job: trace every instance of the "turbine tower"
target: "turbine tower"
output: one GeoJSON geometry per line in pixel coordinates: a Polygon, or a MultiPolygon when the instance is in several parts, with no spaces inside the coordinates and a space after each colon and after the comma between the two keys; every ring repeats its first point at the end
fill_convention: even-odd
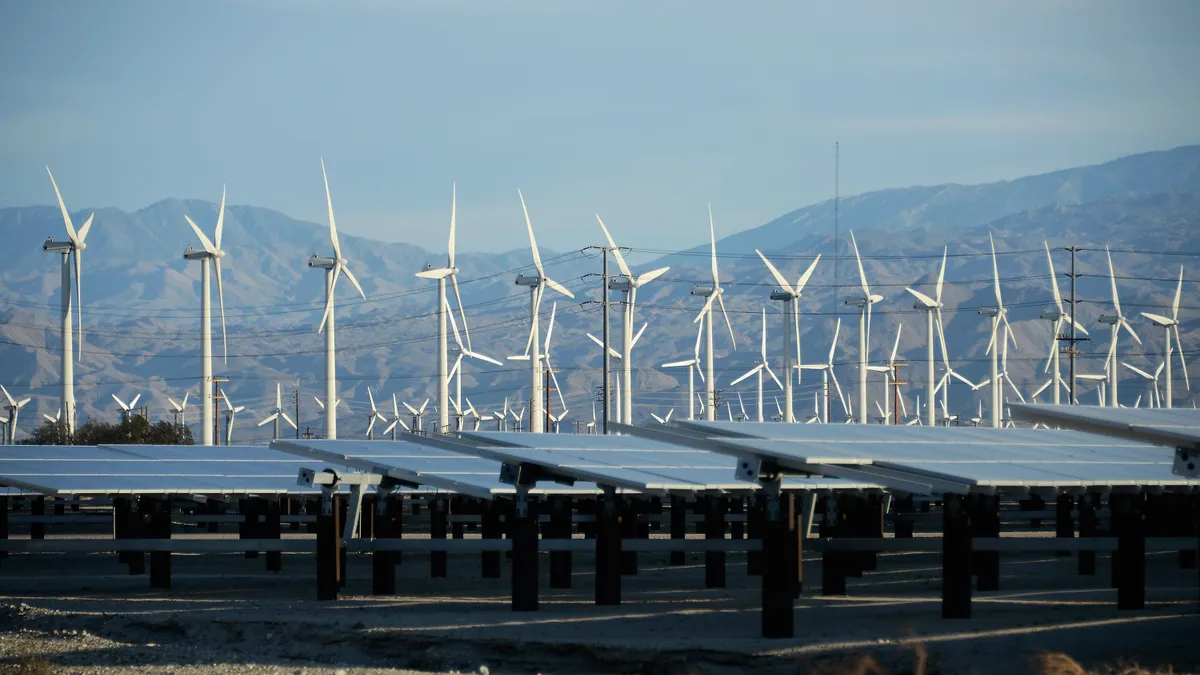
{"type": "Polygon", "coordinates": [[[209,239],[186,213],[185,219],[197,235],[202,245],[202,250],[193,249],[190,244],[184,253],[184,259],[201,261],[201,387],[202,411],[200,427],[202,445],[209,446],[214,445],[214,412],[211,331],[210,280],[210,261],[215,269],[222,328],[223,354],[227,361],[227,348],[223,302],[223,289],[221,269],[221,259],[226,253],[221,249],[225,203],[225,187],[219,207],[213,240],[209,239]]]}
{"type": "Polygon", "coordinates": [[[691,295],[704,296],[708,298],[693,323],[704,321],[703,329],[706,337],[705,366],[706,375],[705,379],[706,395],[704,403],[704,413],[706,421],[716,421],[716,400],[713,355],[713,323],[712,308],[714,299],[720,307],[731,338],[732,347],[736,351],[736,340],[724,306],[719,280],[719,274],[715,244],[715,233],[711,205],[709,207],[712,287],[693,286],[691,295]]]}
{"type": "Polygon", "coordinates": [[[1180,276],[1172,306],[1172,314],[1170,318],[1155,314],[1142,312],[1142,315],[1148,319],[1155,325],[1165,329],[1164,365],[1166,370],[1165,387],[1165,398],[1163,402],[1168,409],[1172,408],[1172,368],[1171,364],[1172,344],[1171,339],[1173,331],[1185,380],[1185,386],[1190,392],[1190,382],[1181,342],[1179,338],[1179,323],[1178,318],[1184,269],[1181,265],[1180,276]]]}
{"type": "Polygon", "coordinates": [[[1003,304],[993,236],[989,233],[994,279],[994,293],[997,307],[980,309],[979,314],[992,317],[992,328],[990,340],[985,354],[991,354],[991,375],[987,381],[990,385],[992,394],[990,415],[992,428],[1001,428],[1001,410],[1003,398],[1003,381],[999,366],[999,352],[1003,348],[1006,354],[1008,340],[1012,340],[1015,347],[1016,343],[1011,331],[1003,304]],[[997,341],[998,337],[1003,343],[997,341]]]}
{"type": "Polygon", "coordinates": [[[622,325],[622,377],[624,385],[624,397],[621,403],[623,407],[623,419],[632,420],[632,400],[633,396],[631,352],[633,345],[633,329],[635,321],[635,309],[637,289],[662,275],[669,270],[668,266],[649,271],[635,277],[624,260],[620,251],[599,215],[595,215],[603,231],[624,278],[610,280],[609,289],[622,291],[625,296],[625,308],[622,325]]]}
{"type": "Polygon", "coordinates": [[[452,204],[448,248],[448,261],[445,267],[437,268],[427,265],[424,271],[416,273],[417,277],[436,280],[438,285],[437,311],[438,323],[438,361],[437,365],[438,379],[437,401],[438,417],[438,433],[447,433],[449,429],[449,388],[447,314],[449,307],[446,295],[446,278],[450,279],[461,316],[468,350],[470,346],[470,337],[456,277],[458,270],[455,266],[456,194],[456,183],[452,188],[452,204]]]}
{"type": "Polygon", "coordinates": [[[853,231],[851,229],[850,234],[856,257],[861,286],[861,296],[856,292],[847,297],[845,301],[847,305],[860,307],[859,346],[859,394],[857,422],[861,424],[868,424],[868,407],[867,384],[869,341],[872,306],[884,298],[880,295],[872,295],[866,279],[853,231]]]}
{"type": "MultiPolygon", "coordinates": [[[[813,273],[821,257],[817,255],[805,272],[801,275],[794,286],[789,284],[786,279],[761,251],[756,251],[780,286],[780,290],[771,293],[771,299],[785,302],[783,351],[784,355],[783,371],[785,376],[784,394],[786,415],[782,421],[795,422],[793,407],[793,387],[791,376],[793,367],[791,350],[794,330],[796,364],[802,363],[801,352],[801,343],[798,318],[799,314],[799,301],[804,287],[813,273]]],[[[801,382],[802,369],[797,368],[797,383],[801,382]]]]}
{"type": "Polygon", "coordinates": [[[545,274],[532,227],[531,220],[522,193],[518,190],[527,226],[533,261],[537,274],[531,277],[520,273],[516,279],[516,285],[529,287],[531,296],[531,325],[527,353],[530,360],[531,370],[530,416],[530,432],[539,433],[544,432],[544,423],[541,398],[542,384],[542,364],[539,341],[539,313],[543,288],[548,287],[569,298],[574,298],[573,294],[557,282],[549,278],[545,274]]]}
{"type": "MultiPolygon", "coordinates": [[[[926,400],[931,404],[927,406],[927,424],[931,427],[936,425],[936,410],[933,404],[935,392],[935,364],[934,345],[936,336],[934,323],[936,314],[936,322],[941,326],[942,292],[948,247],[944,247],[943,258],[935,289],[935,294],[932,298],[909,287],[905,289],[918,300],[913,308],[924,310],[926,314],[927,332],[927,342],[926,346],[927,362],[926,400]]],[[[919,406],[917,412],[918,420],[920,412],[919,406]]]]}
{"type": "Polygon", "coordinates": [[[76,418],[73,365],[76,358],[81,359],[83,337],[81,311],[81,290],[82,252],[86,247],[85,240],[93,221],[94,214],[90,214],[79,230],[75,229],[58,187],[47,165],[46,169],[51,179],[65,224],[68,241],[56,241],[48,237],[42,248],[47,253],[59,253],[61,257],[61,383],[62,387],[61,410],[66,415],[60,415],[59,423],[68,438],[74,433],[76,418]],[[77,353],[73,343],[72,308],[72,261],[74,265],[74,278],[76,309],[79,328],[79,348],[77,353]]]}
{"type": "Polygon", "coordinates": [[[693,355],[692,359],[667,363],[660,366],[665,369],[670,368],[688,367],[688,420],[695,420],[695,404],[694,375],[699,374],[703,383],[705,377],[700,367],[700,347],[702,335],[702,330],[698,329],[693,355]]]}
{"type": "Polygon", "coordinates": [[[825,363],[815,364],[799,364],[799,368],[805,370],[818,370],[822,372],[822,394],[823,402],[821,412],[821,422],[829,423],[831,400],[828,382],[832,379],[845,414],[848,418],[852,416],[835,374],[833,364],[833,360],[836,348],[841,322],[840,317],[836,323],[830,349],[825,363]]]}
{"type": "Polygon", "coordinates": [[[308,262],[309,267],[323,269],[325,273],[325,290],[326,300],[324,313],[318,332],[325,332],[325,379],[326,401],[334,401],[333,405],[324,406],[326,439],[333,440],[337,438],[336,408],[340,402],[337,398],[335,336],[335,289],[338,278],[343,272],[365,301],[365,295],[359,283],[347,265],[347,261],[342,255],[339,243],[327,176],[322,157],[321,164],[327,200],[333,258],[329,258],[312,255],[308,262]]]}
{"type": "Polygon", "coordinates": [[[1109,379],[1107,398],[1110,407],[1119,407],[1118,387],[1119,371],[1117,364],[1117,351],[1119,332],[1122,327],[1130,334],[1139,345],[1141,344],[1140,338],[1133,329],[1122,312],[1120,305],[1111,254],[1106,245],[1106,253],[1110,277],[1115,315],[1103,315],[1098,318],[1100,322],[1110,324],[1111,338],[1110,347],[1105,366],[1109,379]]]}

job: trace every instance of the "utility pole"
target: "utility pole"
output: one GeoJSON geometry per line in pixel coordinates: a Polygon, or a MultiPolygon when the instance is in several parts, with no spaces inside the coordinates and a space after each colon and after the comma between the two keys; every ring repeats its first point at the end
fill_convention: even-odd
{"type": "Polygon", "coordinates": [[[550,431],[552,421],[550,411],[550,395],[551,377],[550,370],[548,367],[543,374],[544,380],[543,392],[544,396],[543,410],[544,420],[544,424],[543,428],[547,431],[550,431]]]}
{"type": "Polygon", "coordinates": [[[295,428],[296,439],[300,439],[299,420],[300,422],[300,393],[298,387],[294,392],[295,414],[296,427],[295,428]]]}
{"type": "Polygon", "coordinates": [[[610,415],[610,370],[611,366],[609,350],[610,336],[610,314],[608,285],[609,281],[609,255],[608,248],[603,248],[602,295],[603,335],[603,381],[602,406],[603,434],[607,435],[609,431],[608,426],[610,415]]]}
{"type": "MultiPolygon", "coordinates": [[[[894,389],[893,394],[893,407],[894,425],[901,425],[900,412],[900,385],[908,384],[908,382],[899,380],[899,368],[908,366],[907,362],[895,362],[891,364],[892,370],[892,385],[894,389]]],[[[919,419],[920,413],[919,409],[916,413],[919,419]]]]}
{"type": "Polygon", "coordinates": [[[220,440],[220,431],[219,422],[220,414],[219,410],[220,406],[220,401],[224,399],[219,385],[223,382],[229,382],[228,378],[223,378],[213,377],[212,380],[214,388],[213,399],[213,418],[212,422],[214,433],[214,445],[221,445],[220,440]]]}

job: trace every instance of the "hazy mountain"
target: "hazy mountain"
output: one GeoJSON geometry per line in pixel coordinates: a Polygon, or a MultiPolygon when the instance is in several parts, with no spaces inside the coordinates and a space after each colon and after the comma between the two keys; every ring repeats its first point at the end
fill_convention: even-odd
{"type": "MultiPolygon", "coordinates": [[[[1145,344],[1121,338],[1120,359],[1152,370],[1161,358],[1162,337],[1137,312],[1165,312],[1182,264],[1194,268],[1200,244],[1200,145],[994,184],[893,189],[841,199],[838,287],[834,287],[832,204],[826,201],[720,240],[722,283],[739,350],[731,354],[724,324],[717,328],[718,388],[737,405],[728,383],[757,361],[762,305],[768,304],[769,353],[776,367],[782,335],[778,305],[767,300],[773,282],[753,250],[760,247],[793,280],[818,252],[824,255],[803,296],[801,327],[805,362],[825,360],[836,315],[842,319],[837,375],[848,397],[856,387],[858,315],[840,299],[859,282],[846,230],[854,228],[871,288],[886,298],[873,309],[871,360],[886,361],[900,324],[904,325],[897,356],[907,359],[908,405],[923,388],[925,328],[903,286],[916,284],[930,294],[944,245],[949,247],[945,293],[947,338],[956,369],[976,382],[987,376],[988,321],[976,309],[994,303],[987,233],[995,233],[1004,299],[1020,350],[1008,350],[1009,373],[1026,396],[1041,384],[1050,326],[1037,317],[1051,300],[1044,242],[1087,249],[1077,255],[1079,315],[1093,336],[1082,348],[1102,355],[1109,345],[1107,329],[1095,317],[1112,309],[1104,244],[1113,246],[1122,306],[1145,344]]],[[[181,258],[194,236],[182,217],[185,212],[211,233],[218,207],[209,201],[166,200],[131,214],[110,208],[97,211],[84,258],[84,317],[87,351],[75,370],[81,416],[117,416],[111,393],[127,398],[140,391],[156,417],[165,415],[166,395],[198,394],[199,265],[181,258]]],[[[247,406],[234,437],[244,442],[268,436],[253,423],[273,405],[275,381],[302,392],[303,422],[321,430],[312,394],[320,393],[324,338],[315,332],[323,302],[323,276],[305,265],[309,254],[329,252],[327,225],[298,221],[268,209],[233,205],[226,210],[224,275],[229,360],[215,366],[235,403],[247,406]]],[[[387,244],[342,234],[343,251],[368,295],[365,303],[343,279],[338,286],[339,391],[348,403],[340,433],[360,435],[367,422],[366,386],[371,386],[382,408],[392,393],[416,403],[434,395],[434,284],[412,276],[428,262],[441,265],[445,256],[404,244],[387,244]]],[[[38,251],[46,237],[63,238],[61,216],[55,207],[0,209],[0,235],[18,252],[0,272],[0,383],[36,401],[21,412],[24,431],[59,404],[58,261],[38,251]]],[[[638,292],[637,323],[651,322],[635,351],[636,417],[644,420],[652,410],[685,414],[686,371],[657,371],[657,366],[693,351],[700,300],[687,294],[692,283],[708,280],[707,245],[666,259],[672,270],[638,292]]],[[[542,252],[549,274],[576,292],[575,301],[547,293],[542,326],[558,302],[552,352],[573,420],[588,419],[600,358],[584,332],[600,333],[598,295],[600,260],[583,254],[542,252]]],[[[525,351],[530,298],[512,280],[531,260],[524,249],[502,254],[461,254],[457,260],[474,348],[498,359],[525,351]]],[[[527,396],[528,372],[520,361],[500,366],[467,362],[462,391],[482,410],[527,396]]],[[[1196,272],[1187,272],[1182,313],[1186,356],[1197,354],[1196,272]]],[[[973,413],[977,394],[958,384],[950,402],[955,412],[973,413]]],[[[814,377],[806,377],[795,408],[802,417],[811,412],[814,377]]],[[[1124,371],[1120,399],[1130,405],[1145,386],[1124,371]]],[[[1104,359],[1084,355],[1078,369],[1096,373],[1104,359]]],[[[1060,273],[1067,271],[1070,255],[1057,249],[1053,258],[1060,273]]],[[[753,414],[753,381],[738,386],[753,414]]],[[[870,400],[882,398],[883,385],[872,381],[870,400]]],[[[222,353],[217,315],[214,353],[222,353]]],[[[1176,392],[1184,389],[1176,361],[1176,392]]],[[[1084,400],[1096,400],[1089,386],[1084,400]]]]}

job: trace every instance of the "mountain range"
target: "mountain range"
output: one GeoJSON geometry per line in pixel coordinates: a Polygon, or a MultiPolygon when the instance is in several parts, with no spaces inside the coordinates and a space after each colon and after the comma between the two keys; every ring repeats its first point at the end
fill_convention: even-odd
{"type": "MultiPolygon", "coordinates": [[[[1098,316],[1114,311],[1104,246],[1111,247],[1122,307],[1144,344],[1125,335],[1119,344],[1120,359],[1152,372],[1161,359],[1163,337],[1138,312],[1168,313],[1181,265],[1185,267],[1181,318],[1185,356],[1198,356],[1200,318],[1194,269],[1200,243],[1200,146],[1188,146],[998,183],[898,188],[839,198],[836,208],[839,233],[835,239],[833,199],[793,211],[766,224],[718,239],[722,282],[737,350],[723,324],[715,331],[720,397],[740,412],[730,381],[757,363],[763,307],[766,311],[769,353],[778,373],[782,309],[767,298],[774,283],[754,250],[760,249],[792,280],[819,254],[823,256],[800,301],[804,362],[825,361],[836,320],[842,321],[834,364],[847,397],[856,386],[858,313],[841,299],[860,284],[848,233],[853,230],[872,292],[885,296],[873,311],[869,359],[886,362],[900,328],[897,356],[910,364],[903,372],[909,413],[924,384],[924,322],[905,286],[931,293],[944,247],[949,251],[944,294],[947,344],[955,369],[976,383],[988,376],[988,319],[976,310],[995,304],[988,234],[994,235],[1002,290],[1017,344],[1008,354],[1008,372],[1026,397],[1042,383],[1051,327],[1038,314],[1052,303],[1044,241],[1050,245],[1064,295],[1070,290],[1068,246],[1076,247],[1078,318],[1092,334],[1077,362],[1080,372],[1100,372],[1110,339],[1098,316]]],[[[218,205],[209,201],[168,199],[132,213],[109,208],[97,209],[83,264],[84,356],[75,367],[80,418],[118,416],[112,393],[127,400],[139,392],[155,418],[166,416],[166,396],[198,395],[199,267],[181,256],[195,242],[184,213],[211,232],[218,205]]],[[[323,276],[305,265],[309,254],[328,255],[328,227],[254,206],[230,206],[225,217],[224,296],[229,358],[215,366],[232,401],[249,409],[238,419],[235,442],[258,442],[270,435],[253,424],[273,406],[275,382],[301,394],[301,423],[320,433],[320,417],[311,397],[322,389],[322,337],[316,333],[323,302],[323,276]]],[[[434,285],[412,275],[427,263],[442,265],[445,255],[406,244],[383,243],[342,233],[343,253],[366,291],[367,301],[338,284],[338,390],[347,403],[340,435],[362,435],[368,422],[367,385],[388,414],[393,394],[416,405],[434,394],[434,285]]],[[[59,407],[59,262],[37,251],[46,237],[63,238],[63,222],[56,206],[0,209],[0,237],[17,252],[0,271],[0,381],[15,395],[35,399],[21,414],[23,431],[59,407]]],[[[693,283],[709,284],[707,223],[697,222],[694,248],[661,256],[634,271],[670,264],[670,272],[638,291],[637,323],[650,322],[635,351],[635,422],[646,421],[650,412],[686,414],[686,372],[657,368],[693,351],[700,299],[688,294],[693,283]]],[[[575,292],[575,300],[547,293],[542,329],[557,301],[552,355],[570,412],[566,422],[589,420],[600,374],[599,351],[583,333],[600,333],[600,259],[594,251],[543,252],[548,274],[575,292]]],[[[532,269],[528,249],[499,254],[463,253],[456,260],[474,349],[499,359],[524,352],[528,329],[529,295],[512,282],[518,271],[532,269]]],[[[462,389],[480,411],[500,409],[506,396],[518,411],[527,392],[528,372],[520,361],[500,367],[467,362],[462,389]]],[[[955,386],[951,411],[973,417],[980,392],[955,386]]],[[[1147,389],[1136,375],[1122,368],[1121,402],[1130,405],[1147,389]]],[[[810,415],[815,378],[806,375],[796,406],[800,418],[810,415]]],[[[1190,401],[1175,361],[1176,406],[1190,401]]],[[[747,411],[752,411],[752,380],[740,385],[747,411]]],[[[882,399],[884,384],[872,377],[870,399],[882,399]]],[[[222,356],[218,317],[213,351],[222,356]]],[[[1081,399],[1096,401],[1089,385],[1081,399]]],[[[622,306],[613,305],[614,328],[622,306]]]]}

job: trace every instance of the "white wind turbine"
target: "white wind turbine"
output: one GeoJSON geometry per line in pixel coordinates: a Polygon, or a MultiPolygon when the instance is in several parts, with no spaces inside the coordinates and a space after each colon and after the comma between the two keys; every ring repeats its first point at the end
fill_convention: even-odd
{"type": "MultiPolygon", "coordinates": [[[[365,294],[359,283],[347,265],[347,260],[342,257],[325,166],[322,157],[321,165],[327,201],[333,257],[320,257],[314,254],[310,258],[308,262],[309,267],[323,269],[325,273],[325,290],[326,300],[324,312],[318,332],[325,332],[325,398],[340,403],[337,397],[335,336],[335,292],[337,279],[344,273],[365,301],[365,294]]],[[[332,440],[337,439],[336,404],[325,409],[326,438],[332,440]]]]}
{"type": "Polygon", "coordinates": [[[410,431],[410,427],[401,419],[397,399],[395,394],[392,395],[394,416],[393,420],[383,432],[385,435],[390,434],[393,441],[397,440],[397,434],[396,427],[400,426],[406,431],[410,431]]]}
{"type": "Polygon", "coordinates": [[[61,420],[61,416],[62,412],[61,408],[55,412],[57,413],[53,416],[43,413],[42,412],[42,417],[47,421],[57,426],[58,426],[61,420]]]}
{"type": "Polygon", "coordinates": [[[703,372],[700,368],[700,347],[702,335],[702,330],[698,329],[693,355],[692,359],[667,363],[660,366],[665,369],[685,367],[688,368],[688,420],[695,420],[695,403],[694,376],[698,374],[703,382],[705,381],[703,372]]]}
{"type": "Polygon", "coordinates": [[[943,326],[939,316],[937,325],[940,348],[944,365],[945,373],[934,390],[935,397],[940,390],[942,397],[940,404],[948,426],[950,421],[958,419],[958,415],[951,416],[948,411],[949,399],[948,392],[951,378],[955,378],[968,385],[974,392],[982,387],[983,383],[977,384],[973,383],[953,369],[949,360],[943,326]]]}
{"type": "Polygon", "coordinates": [[[2,392],[7,402],[5,409],[8,413],[7,418],[7,439],[6,443],[10,445],[15,444],[15,435],[19,414],[19,410],[30,402],[31,398],[27,397],[20,400],[15,400],[4,387],[0,384],[0,392],[2,392]]]}
{"type": "Polygon", "coordinates": [[[228,395],[224,395],[224,399],[226,406],[226,437],[225,442],[227,446],[232,445],[232,433],[235,419],[237,414],[245,409],[245,406],[233,406],[228,395]]]}
{"type": "Polygon", "coordinates": [[[78,232],[74,226],[51,171],[46,167],[56,194],[68,236],[68,242],[55,241],[48,236],[42,251],[61,254],[61,384],[62,388],[61,403],[66,415],[57,421],[63,424],[67,436],[74,433],[76,417],[73,364],[76,358],[81,359],[83,338],[82,323],[81,279],[82,273],[82,252],[86,247],[85,240],[92,224],[94,214],[90,214],[78,232]],[[79,349],[74,348],[73,340],[72,307],[74,297],[79,330],[79,349]],[[74,280],[75,292],[72,296],[72,261],[74,266],[74,280]]]}
{"type": "Polygon", "coordinates": [[[336,416],[338,407],[342,405],[343,401],[340,399],[336,399],[331,407],[327,409],[325,403],[318,397],[314,396],[314,399],[320,409],[325,412],[327,420],[330,415],[336,416]]]}
{"type": "MultiPolygon", "coordinates": [[[[462,412],[461,404],[462,398],[463,357],[493,364],[497,366],[503,366],[502,362],[478,352],[472,350],[469,345],[469,333],[468,337],[468,344],[464,346],[448,302],[444,302],[443,306],[450,321],[455,341],[459,354],[447,379],[455,380],[455,395],[452,401],[461,418],[462,412]]],[[[465,329],[465,314],[462,314],[460,309],[460,315],[464,317],[464,331],[465,329]]]]}
{"type": "MultiPolygon", "coordinates": [[[[761,251],[755,249],[780,287],[779,291],[772,293],[771,298],[785,302],[784,323],[784,339],[783,346],[784,358],[783,369],[786,381],[784,388],[785,408],[787,412],[785,421],[794,423],[793,402],[793,387],[791,379],[792,365],[791,353],[794,330],[796,364],[802,363],[801,352],[801,342],[799,328],[799,299],[804,288],[819,262],[821,256],[817,255],[811,264],[799,278],[794,286],[789,284],[786,279],[761,251]]],[[[802,369],[797,369],[797,383],[801,382],[802,369]]]]}
{"type": "MultiPolygon", "coordinates": [[[[1073,327],[1079,334],[1088,335],[1087,329],[1074,320],[1072,316],[1063,309],[1063,302],[1058,284],[1048,243],[1044,241],[1044,247],[1046,252],[1055,305],[1054,309],[1043,312],[1042,317],[1051,320],[1051,336],[1049,352],[1044,372],[1049,372],[1052,365],[1054,373],[1050,382],[1057,382],[1061,380],[1058,341],[1058,336],[1064,325],[1073,327]]],[[[1052,401],[1055,405],[1060,403],[1060,387],[1056,385],[1052,391],[1052,401]]]]}
{"type": "Polygon", "coordinates": [[[407,402],[402,402],[402,405],[412,414],[413,423],[411,428],[414,433],[423,433],[423,415],[430,399],[426,399],[419,408],[415,407],[407,402]]]}
{"type": "Polygon", "coordinates": [[[853,231],[850,234],[856,257],[861,286],[861,296],[856,292],[848,296],[844,302],[848,305],[860,307],[859,346],[859,362],[858,423],[863,424],[868,424],[868,407],[867,384],[869,343],[872,306],[884,298],[880,295],[872,295],[868,285],[853,231]]]}
{"type": "Polygon", "coordinates": [[[821,412],[822,416],[822,422],[829,423],[830,406],[830,398],[829,381],[832,380],[845,414],[849,418],[853,416],[847,404],[835,374],[833,363],[841,322],[839,317],[836,323],[833,337],[826,362],[819,364],[799,364],[800,369],[821,371],[823,381],[821,390],[823,401],[821,412]]]}
{"type": "Polygon", "coordinates": [[[437,268],[427,265],[423,271],[416,273],[417,277],[437,280],[438,286],[437,310],[438,336],[438,358],[437,362],[438,382],[437,393],[438,433],[449,432],[449,393],[448,354],[447,315],[451,312],[446,293],[446,278],[450,279],[463,323],[468,352],[470,348],[470,337],[456,277],[458,270],[455,266],[456,192],[456,185],[452,185],[452,203],[448,247],[448,261],[445,267],[437,268]]]}
{"type": "MultiPolygon", "coordinates": [[[[909,287],[905,289],[916,298],[917,302],[913,308],[925,310],[927,327],[926,338],[927,367],[926,386],[926,396],[927,402],[933,402],[935,395],[935,364],[934,345],[937,334],[935,330],[935,313],[938,326],[941,326],[942,294],[944,276],[948,247],[944,247],[942,262],[935,289],[935,294],[932,298],[909,287]]],[[[932,405],[928,405],[927,422],[929,426],[936,426],[936,408],[932,405]]]]}
{"type": "Polygon", "coordinates": [[[380,414],[376,406],[371,389],[368,385],[367,389],[370,406],[369,421],[366,436],[366,440],[373,440],[373,428],[377,420],[387,425],[388,421],[387,418],[380,414]]]}
{"type": "Polygon", "coordinates": [[[1172,408],[1173,390],[1172,368],[1171,364],[1172,344],[1171,338],[1173,331],[1175,338],[1175,343],[1178,348],[1179,357],[1185,380],[1185,386],[1190,392],[1190,382],[1181,342],[1179,336],[1179,322],[1178,317],[1181,295],[1184,269],[1181,265],[1179,281],[1172,305],[1172,313],[1170,318],[1160,315],[1142,312],[1142,315],[1148,319],[1155,325],[1165,329],[1164,363],[1166,367],[1165,390],[1165,396],[1164,403],[1166,408],[1172,408]]]}
{"type": "Polygon", "coordinates": [[[715,243],[715,230],[711,208],[709,204],[712,287],[693,287],[691,295],[706,296],[707,300],[693,323],[704,321],[703,328],[706,337],[705,366],[706,375],[704,382],[706,389],[704,410],[705,420],[716,421],[716,400],[713,355],[713,322],[712,309],[714,300],[718,303],[730,334],[732,347],[736,351],[736,341],[723,301],[719,280],[719,273],[715,243]]]}
{"type": "Polygon", "coordinates": [[[203,248],[197,251],[189,245],[182,256],[187,260],[201,261],[201,396],[202,402],[201,427],[201,444],[207,446],[214,445],[213,424],[216,420],[213,405],[213,379],[211,333],[210,278],[210,261],[215,269],[221,317],[223,348],[223,354],[227,360],[227,348],[223,302],[223,289],[221,269],[221,260],[226,253],[222,248],[223,219],[225,208],[225,190],[223,186],[222,200],[219,207],[213,240],[209,239],[186,213],[185,219],[197,235],[203,248]]]}
{"type": "MultiPolygon", "coordinates": [[[[883,419],[882,424],[891,424],[891,380],[897,355],[898,345],[902,330],[902,324],[898,324],[896,337],[892,351],[886,365],[874,366],[869,366],[868,369],[873,372],[884,372],[885,392],[883,409],[881,412],[883,419]]],[[[879,406],[878,401],[876,401],[877,408],[879,406]]]]}
{"type": "Polygon", "coordinates": [[[539,342],[539,313],[543,289],[548,287],[569,298],[574,298],[573,293],[545,275],[527,207],[524,201],[522,192],[518,190],[525,218],[536,275],[531,277],[520,273],[516,279],[516,285],[529,287],[531,295],[531,323],[527,351],[531,366],[530,419],[530,431],[536,433],[544,432],[544,421],[541,408],[542,374],[542,361],[539,342]]]}
{"type": "Polygon", "coordinates": [[[992,428],[1001,428],[1002,387],[1003,383],[999,360],[1001,348],[1006,352],[1007,345],[1010,340],[1016,345],[1006,315],[1007,311],[1003,305],[998,269],[993,236],[989,233],[994,279],[995,308],[985,308],[979,311],[980,315],[990,316],[992,324],[991,336],[985,354],[991,354],[991,375],[985,382],[991,386],[991,408],[990,413],[992,428]]]}
{"type": "Polygon", "coordinates": [[[140,397],[140,392],[127,404],[113,393],[112,397],[120,407],[122,422],[126,422],[131,417],[140,397]]]}
{"type": "Polygon", "coordinates": [[[625,297],[625,303],[622,324],[622,377],[625,387],[624,398],[621,402],[624,419],[632,419],[632,400],[633,396],[631,352],[633,347],[633,329],[635,322],[636,295],[639,288],[667,272],[670,267],[664,267],[646,272],[636,277],[632,274],[615,242],[602,220],[597,213],[596,217],[607,240],[624,279],[612,279],[609,284],[609,289],[622,291],[625,297]]]}
{"type": "Polygon", "coordinates": [[[258,427],[261,427],[273,421],[273,440],[279,440],[280,436],[279,432],[280,428],[280,419],[284,420],[296,430],[297,424],[286,413],[282,407],[282,403],[281,384],[277,383],[276,403],[271,415],[259,422],[258,427]]]}
{"type": "Polygon", "coordinates": [[[763,377],[764,370],[771,377],[780,388],[784,388],[775,374],[769,367],[766,350],[767,339],[766,334],[765,308],[762,312],[762,332],[760,358],[760,362],[744,374],[732,381],[730,386],[735,386],[752,375],[757,375],[757,412],[756,421],[764,422],[763,377]]]}
{"type": "Polygon", "coordinates": [[[168,401],[171,407],[170,411],[174,418],[174,426],[179,427],[186,426],[186,416],[185,411],[190,392],[185,392],[182,403],[172,398],[168,397],[168,401]]]}
{"type": "Polygon", "coordinates": [[[1115,276],[1115,272],[1107,245],[1106,252],[1110,278],[1115,315],[1103,315],[1099,318],[1099,322],[1110,324],[1111,339],[1109,352],[1106,361],[1105,369],[1109,377],[1107,399],[1110,407],[1119,407],[1118,385],[1119,377],[1117,349],[1119,332],[1122,327],[1130,334],[1140,346],[1141,340],[1123,314],[1120,305],[1115,276]]]}
{"type": "Polygon", "coordinates": [[[1148,394],[1150,398],[1150,408],[1162,407],[1162,403],[1159,396],[1158,385],[1158,376],[1162,371],[1165,364],[1161,362],[1154,375],[1150,375],[1149,373],[1127,363],[1122,363],[1121,365],[1147,380],[1147,384],[1148,394]]]}

